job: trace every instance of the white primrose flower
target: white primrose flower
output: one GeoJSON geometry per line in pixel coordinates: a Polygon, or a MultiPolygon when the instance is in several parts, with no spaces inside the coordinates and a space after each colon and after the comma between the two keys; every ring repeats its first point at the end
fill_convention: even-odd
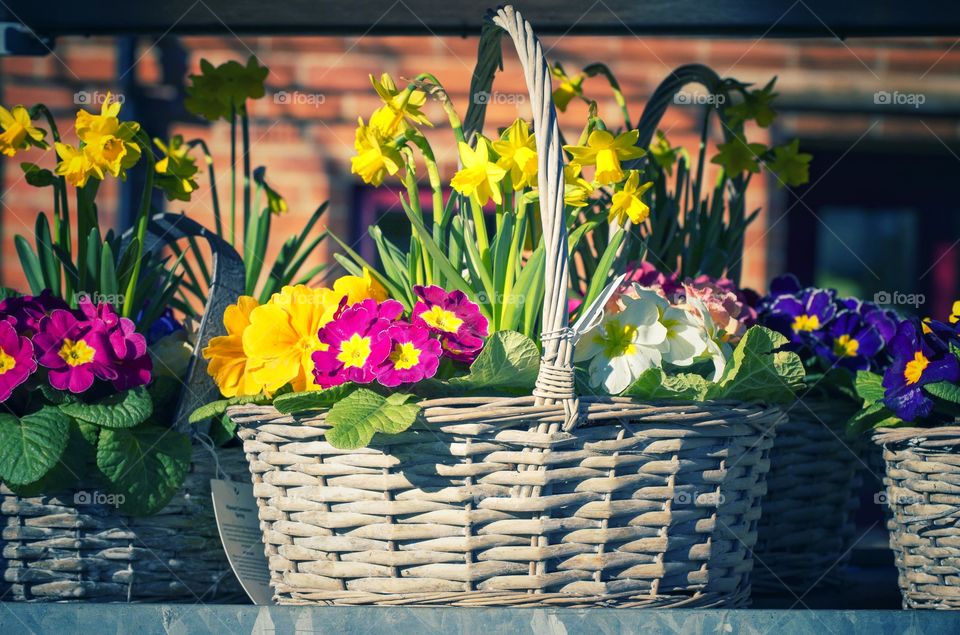
{"type": "Polygon", "coordinates": [[[662,362],[661,346],[667,337],[667,328],[659,322],[660,312],[657,306],[647,300],[624,297],[620,299],[624,306],[623,310],[616,313],[607,313],[593,326],[581,334],[575,344],[575,360],[579,362],[590,360],[588,371],[590,385],[595,388],[601,387],[613,395],[622,393],[647,369],[659,367],[662,362]]]}
{"type": "Polygon", "coordinates": [[[662,362],[679,366],[691,366],[707,349],[708,337],[704,329],[703,323],[688,311],[672,305],[654,290],[634,284],[631,290],[631,294],[644,301],[656,306],[659,313],[659,321],[667,329],[667,336],[659,347],[662,354],[662,362]]]}

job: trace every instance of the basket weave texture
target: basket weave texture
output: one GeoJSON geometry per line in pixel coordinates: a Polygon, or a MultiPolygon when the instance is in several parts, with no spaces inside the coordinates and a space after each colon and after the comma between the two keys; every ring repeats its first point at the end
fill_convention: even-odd
{"type": "MultiPolygon", "coordinates": [[[[134,518],[120,514],[113,505],[86,504],[85,495],[107,495],[93,482],[83,491],[23,498],[0,486],[2,533],[0,599],[22,601],[62,601],[79,600],[111,602],[152,601],[237,601],[246,597],[229,566],[216,527],[211,501],[210,479],[218,476],[212,456],[195,442],[191,469],[180,491],[166,507],[153,517],[134,518]]],[[[186,420],[194,408],[218,398],[219,393],[206,371],[206,362],[200,354],[211,338],[224,333],[223,313],[244,288],[244,264],[233,248],[206,229],[183,215],[161,214],[150,219],[147,250],[157,250],[178,239],[196,237],[208,242],[212,256],[212,279],[196,340],[192,360],[178,404],[155,404],[155,410],[169,412],[171,428],[190,434],[196,430],[186,420]]],[[[247,469],[241,451],[219,450],[220,471],[237,481],[246,478],[247,469]]]]}
{"type": "MultiPolygon", "coordinates": [[[[246,597],[226,559],[213,516],[209,480],[217,476],[212,458],[199,447],[181,490],[159,514],[144,518],[127,517],[105,502],[93,503],[96,489],[33,497],[20,497],[0,485],[3,550],[4,601],[57,601],[80,600],[104,602],[168,601],[238,601],[246,597]]],[[[246,461],[239,449],[221,451],[220,468],[238,479],[247,472],[246,461]]]]}
{"type": "Polygon", "coordinates": [[[874,441],[882,446],[886,467],[887,504],[892,514],[890,542],[895,555],[904,608],[923,609],[960,609],[960,426],[946,426],[932,429],[898,428],[879,430],[874,435],[874,441]]]}
{"type": "Polygon", "coordinates": [[[862,443],[845,437],[845,423],[856,412],[852,406],[835,400],[811,399],[791,406],[788,420],[778,427],[776,441],[770,453],[771,468],[767,478],[767,493],[762,500],[763,514],[758,525],[758,538],[754,553],[756,559],[752,580],[754,592],[782,594],[787,588],[803,594],[815,586],[840,584],[856,537],[855,514],[858,510],[862,443]]]}

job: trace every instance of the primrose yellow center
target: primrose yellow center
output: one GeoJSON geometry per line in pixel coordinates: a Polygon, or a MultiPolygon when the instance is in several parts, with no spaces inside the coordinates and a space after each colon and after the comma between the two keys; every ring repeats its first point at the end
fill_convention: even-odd
{"type": "Polygon", "coordinates": [[[359,368],[364,366],[371,352],[371,345],[370,338],[363,337],[358,334],[353,334],[351,338],[341,343],[341,349],[336,358],[348,368],[352,367],[359,368]]]}
{"type": "Polygon", "coordinates": [[[11,370],[16,366],[16,360],[0,347],[0,376],[11,370]]]}
{"type": "Polygon", "coordinates": [[[834,340],[833,353],[839,357],[854,357],[857,355],[859,348],[859,341],[847,334],[843,334],[834,340]]]}
{"type": "Polygon", "coordinates": [[[626,355],[630,355],[636,352],[636,346],[633,341],[636,334],[637,326],[629,324],[623,324],[618,320],[614,319],[606,323],[600,332],[594,335],[594,342],[602,346],[605,356],[609,359],[626,355]]]}
{"type": "Polygon", "coordinates": [[[918,351],[915,354],[914,359],[907,363],[903,374],[908,384],[915,384],[920,381],[923,372],[929,364],[929,360],[924,356],[922,352],[918,351]]]}
{"type": "Polygon", "coordinates": [[[94,359],[96,351],[83,340],[74,341],[69,339],[64,339],[63,344],[58,354],[69,366],[77,366],[92,362],[94,359]]]}
{"type": "Polygon", "coordinates": [[[444,332],[451,333],[456,333],[464,321],[457,317],[452,311],[446,310],[439,306],[434,306],[422,313],[420,317],[429,326],[444,332]]]}
{"type": "Polygon", "coordinates": [[[390,360],[396,370],[406,370],[415,367],[419,362],[421,351],[415,347],[412,342],[404,342],[396,344],[390,354],[390,360]]]}
{"type": "Polygon", "coordinates": [[[813,315],[801,314],[795,318],[792,326],[794,331],[812,331],[817,329],[821,326],[817,315],[813,315]]]}

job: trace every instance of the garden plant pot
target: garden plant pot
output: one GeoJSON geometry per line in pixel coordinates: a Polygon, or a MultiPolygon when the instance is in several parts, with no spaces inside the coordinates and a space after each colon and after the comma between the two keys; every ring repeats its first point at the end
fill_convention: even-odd
{"type": "Polygon", "coordinates": [[[898,580],[905,608],[922,609],[960,609],[960,476],[960,426],[946,426],[937,428],[897,428],[879,429],[874,434],[874,441],[882,446],[886,467],[886,501],[891,515],[890,542],[898,569],[898,580]]]}
{"type": "MultiPolygon", "coordinates": [[[[281,604],[401,604],[443,606],[738,606],[748,601],[752,553],[775,427],[783,416],[780,408],[734,402],[644,402],[626,397],[599,397],[576,394],[572,358],[574,336],[567,317],[568,256],[559,133],[550,92],[550,70],[529,24],[510,6],[499,9],[484,28],[472,92],[488,91],[499,62],[501,29],[509,33],[520,55],[530,93],[539,161],[540,204],[546,257],[540,363],[535,389],[527,396],[455,396],[419,401],[419,419],[403,433],[375,436],[370,447],[342,450],[329,443],[326,408],[283,415],[271,405],[236,405],[227,409],[242,438],[250,466],[275,598],[281,604]]],[[[480,129],[486,100],[474,99],[465,121],[466,130],[480,129]]]]}
{"type": "Polygon", "coordinates": [[[803,594],[815,586],[842,583],[844,568],[857,535],[854,516],[859,505],[860,442],[846,438],[845,424],[856,408],[844,402],[812,399],[791,406],[788,420],[778,428],[776,441],[770,455],[771,468],[767,478],[767,492],[762,501],[763,512],[758,527],[753,583],[754,593],[783,594],[787,589],[803,594]]]}

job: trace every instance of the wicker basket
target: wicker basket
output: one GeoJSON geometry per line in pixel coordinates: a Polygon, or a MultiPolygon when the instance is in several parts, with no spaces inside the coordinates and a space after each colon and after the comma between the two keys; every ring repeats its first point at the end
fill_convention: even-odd
{"type": "Polygon", "coordinates": [[[756,561],[752,581],[755,594],[782,594],[787,590],[803,594],[815,586],[842,584],[844,569],[857,537],[854,516],[859,504],[861,442],[848,439],[845,435],[845,423],[856,410],[846,403],[828,400],[807,400],[793,405],[789,411],[789,419],[778,428],[776,442],[770,454],[771,468],[767,478],[767,493],[762,502],[764,512],[758,527],[758,538],[754,553],[756,561]]]}
{"type": "Polygon", "coordinates": [[[887,504],[892,514],[890,541],[898,569],[904,608],[960,609],[960,425],[929,429],[911,428],[882,429],[875,432],[874,441],[882,446],[886,467],[887,504]]]}
{"type": "MultiPolygon", "coordinates": [[[[237,601],[246,597],[232,572],[221,544],[212,511],[209,480],[217,475],[212,455],[195,443],[191,470],[181,490],[164,510],[152,517],[134,518],[121,514],[110,504],[88,504],[96,494],[106,495],[94,482],[85,490],[33,497],[21,497],[0,486],[2,534],[0,598],[5,601],[64,601],[75,600],[127,602],[134,601],[237,601]]],[[[191,366],[179,403],[168,405],[174,429],[191,431],[185,417],[196,407],[217,398],[216,388],[206,373],[200,350],[221,331],[223,312],[243,287],[243,265],[235,251],[203,228],[184,216],[165,214],[151,219],[149,249],[160,248],[170,241],[193,236],[207,240],[213,253],[213,279],[191,366]]],[[[220,469],[235,480],[247,479],[246,462],[239,449],[219,452],[220,469]]]]}
{"type": "MultiPolygon", "coordinates": [[[[779,409],[732,403],[651,404],[625,399],[575,396],[566,299],[568,272],[559,133],[550,94],[550,72],[530,27],[510,6],[499,10],[485,26],[473,89],[487,90],[493,78],[483,76],[499,63],[499,28],[509,32],[521,58],[532,100],[539,159],[541,211],[547,254],[541,367],[533,397],[507,398],[458,397],[423,401],[423,416],[408,432],[377,436],[371,447],[353,451],[337,450],[323,439],[327,427],[323,410],[283,416],[270,406],[235,406],[228,411],[239,427],[250,464],[276,600],[281,603],[557,606],[734,606],[747,601],[755,531],[774,427],[783,415],[779,409]]],[[[467,130],[480,129],[482,108],[467,115],[467,130]]]]}

